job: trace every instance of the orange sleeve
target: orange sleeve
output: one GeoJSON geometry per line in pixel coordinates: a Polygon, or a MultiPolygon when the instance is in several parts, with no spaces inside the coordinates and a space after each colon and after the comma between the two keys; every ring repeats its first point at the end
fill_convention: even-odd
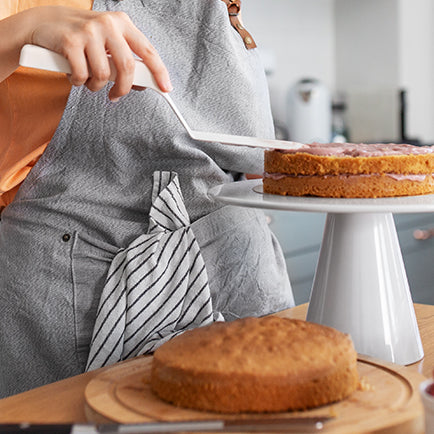
{"type": "MultiPolygon", "coordinates": [[[[52,137],[63,114],[71,86],[66,76],[62,74],[21,67],[0,84],[0,210],[12,201],[19,187],[44,151],[52,137]]],[[[91,9],[93,0],[0,0],[0,20],[31,7],[47,5],[62,5],[87,9],[91,9]]]]}

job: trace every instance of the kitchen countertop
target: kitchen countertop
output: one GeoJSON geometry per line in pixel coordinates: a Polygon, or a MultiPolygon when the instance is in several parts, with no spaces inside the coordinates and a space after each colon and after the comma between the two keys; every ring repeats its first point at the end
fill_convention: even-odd
{"type": "MultiPolygon", "coordinates": [[[[66,379],[0,400],[0,423],[18,423],[22,422],[37,423],[79,423],[86,422],[84,410],[84,391],[90,380],[107,368],[101,369],[66,379]]],[[[432,377],[434,366],[434,306],[419,304],[415,304],[415,309],[425,354],[424,359],[409,366],[427,377],[432,377]]],[[[307,310],[307,303],[281,312],[276,315],[290,318],[305,319],[307,310]]]]}

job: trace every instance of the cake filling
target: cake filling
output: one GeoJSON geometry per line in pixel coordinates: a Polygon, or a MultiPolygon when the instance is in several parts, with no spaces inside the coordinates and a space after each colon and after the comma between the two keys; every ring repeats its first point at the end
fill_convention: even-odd
{"type": "MultiPolygon", "coordinates": [[[[342,143],[313,143],[302,149],[303,153],[320,156],[341,157],[368,157],[402,155],[420,155],[434,153],[433,147],[427,146],[417,146],[405,144],[384,143],[376,144],[364,144],[342,143]]],[[[299,149],[295,149],[293,150],[275,150],[287,154],[294,154],[302,151],[299,149]]]]}
{"type": "Polygon", "coordinates": [[[314,176],[324,178],[347,179],[366,177],[364,178],[372,177],[387,176],[392,178],[397,181],[401,181],[406,180],[417,182],[424,182],[427,176],[433,176],[433,174],[429,175],[425,174],[396,174],[392,173],[378,174],[362,174],[354,175],[350,174],[332,175],[295,175],[280,173],[268,173],[266,172],[263,174],[264,178],[268,178],[277,181],[286,178],[306,178],[314,176]]]}

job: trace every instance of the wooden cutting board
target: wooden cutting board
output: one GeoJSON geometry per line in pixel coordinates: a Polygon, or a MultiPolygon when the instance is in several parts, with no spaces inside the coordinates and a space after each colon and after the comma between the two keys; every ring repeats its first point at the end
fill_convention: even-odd
{"type": "MultiPolygon", "coordinates": [[[[269,417],[325,416],[334,416],[332,420],[326,423],[322,432],[349,434],[377,432],[392,433],[423,433],[423,408],[418,393],[418,386],[425,378],[414,369],[380,361],[366,357],[359,357],[358,368],[362,386],[347,399],[338,403],[311,410],[300,412],[274,413],[264,416],[269,417]]],[[[239,418],[244,416],[224,415],[179,408],[162,401],[151,392],[149,382],[152,357],[147,356],[118,364],[102,372],[89,382],[85,391],[86,414],[89,422],[100,423],[108,422],[125,423],[140,423],[158,420],[162,421],[208,419],[230,419],[239,418]]],[[[264,414],[257,416],[263,418],[264,414]]]]}

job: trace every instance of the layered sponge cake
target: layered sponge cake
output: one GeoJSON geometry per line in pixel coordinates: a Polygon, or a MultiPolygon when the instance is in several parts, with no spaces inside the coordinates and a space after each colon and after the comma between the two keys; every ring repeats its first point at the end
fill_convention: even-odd
{"type": "Polygon", "coordinates": [[[277,317],[239,319],[232,322],[216,322],[211,325],[187,331],[162,345],[154,354],[151,378],[151,388],[158,397],[175,405],[200,410],[228,413],[255,412],[273,412],[312,408],[344,399],[354,391],[358,384],[357,355],[350,337],[332,328],[304,321],[277,317]]]}
{"type": "Polygon", "coordinates": [[[428,146],[418,146],[403,144],[367,144],[333,143],[327,144],[313,143],[301,149],[291,151],[275,150],[265,151],[263,188],[265,193],[296,196],[315,196],[341,198],[368,198],[402,196],[429,194],[434,193],[434,149],[428,146]]]}

